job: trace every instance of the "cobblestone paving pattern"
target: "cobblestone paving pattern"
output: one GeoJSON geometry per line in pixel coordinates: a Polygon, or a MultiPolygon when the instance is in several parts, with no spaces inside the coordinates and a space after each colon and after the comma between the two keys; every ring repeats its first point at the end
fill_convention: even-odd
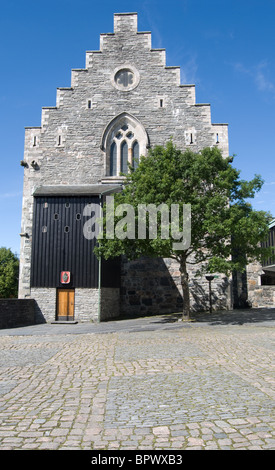
{"type": "Polygon", "coordinates": [[[160,329],[153,331],[123,331],[104,334],[71,334],[20,336],[0,335],[0,449],[141,449],[192,450],[215,449],[250,450],[275,449],[274,382],[274,329],[262,326],[244,325],[211,326],[205,325],[186,327],[160,329]]]}

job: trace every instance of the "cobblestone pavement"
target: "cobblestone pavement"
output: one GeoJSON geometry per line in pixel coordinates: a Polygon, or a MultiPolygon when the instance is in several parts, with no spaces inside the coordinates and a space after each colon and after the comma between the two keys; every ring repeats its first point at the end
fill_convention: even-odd
{"type": "Polygon", "coordinates": [[[189,323],[180,322],[174,317],[157,317],[127,320],[94,325],[39,325],[0,331],[0,449],[53,449],[159,450],[210,449],[254,450],[275,449],[274,382],[274,309],[266,311],[254,311],[196,317],[197,321],[189,323]]]}

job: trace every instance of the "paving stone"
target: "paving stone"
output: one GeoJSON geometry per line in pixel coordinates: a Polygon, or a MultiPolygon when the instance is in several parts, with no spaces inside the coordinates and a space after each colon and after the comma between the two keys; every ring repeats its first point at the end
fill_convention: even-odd
{"type": "Polygon", "coordinates": [[[210,450],[275,449],[274,383],[264,378],[273,376],[274,353],[271,348],[274,330],[271,324],[224,325],[205,323],[166,329],[153,317],[143,321],[156,326],[149,331],[135,331],[133,337],[132,322],[116,322],[115,331],[110,332],[111,324],[100,325],[100,331],[87,330],[87,325],[82,334],[66,333],[65,327],[55,335],[45,326],[45,330],[40,325],[39,334],[27,327],[23,336],[7,332],[0,335],[0,351],[6,350],[6,363],[0,361],[0,449],[53,449],[97,449],[122,450],[133,449],[210,450]]]}

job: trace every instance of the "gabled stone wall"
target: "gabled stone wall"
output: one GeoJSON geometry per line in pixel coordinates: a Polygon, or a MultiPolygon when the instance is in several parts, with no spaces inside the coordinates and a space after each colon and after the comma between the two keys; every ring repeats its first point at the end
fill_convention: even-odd
{"type": "MultiPolygon", "coordinates": [[[[183,151],[187,149],[198,151],[205,147],[217,146],[226,158],[228,154],[228,133],[227,124],[212,124],[210,103],[196,103],[194,84],[181,84],[180,79],[180,68],[176,66],[167,66],[165,49],[153,49],[151,45],[151,32],[138,32],[136,13],[114,15],[114,32],[100,35],[100,50],[86,52],[85,68],[72,70],[70,86],[57,88],[56,105],[42,108],[41,126],[37,127],[27,127],[25,131],[24,168],[24,180],[21,237],[19,298],[38,297],[41,311],[48,309],[47,302],[43,305],[43,291],[31,290],[30,277],[32,258],[33,194],[38,187],[56,185],[64,186],[97,184],[121,181],[120,177],[115,178],[109,175],[110,137],[107,131],[116,129],[115,122],[120,122],[122,116],[126,116],[139,137],[142,150],[145,155],[149,146],[164,145],[172,136],[174,144],[183,151]],[[123,87],[117,78],[125,70],[129,75],[129,86],[123,87]]],[[[158,283],[156,295],[150,301],[150,288],[136,287],[137,278],[127,279],[122,287],[122,300],[123,308],[131,308],[135,296],[139,297],[140,312],[146,307],[159,306],[162,302],[162,310],[178,308],[181,302],[177,277],[174,268],[170,271],[171,280],[165,281],[161,271],[155,275],[152,281],[158,283]]],[[[207,284],[204,278],[191,284],[194,294],[194,308],[200,308],[205,305],[207,294],[207,284]]],[[[228,284],[221,279],[214,287],[217,305],[228,304],[228,284]]],[[[78,316],[85,316],[84,306],[76,305],[78,316]]],[[[138,280],[143,285],[145,280],[142,274],[138,280]]],[[[96,311],[89,314],[90,319],[96,317],[96,311]]],[[[111,295],[106,290],[107,300],[111,295]]],[[[50,317],[55,315],[51,309],[50,317]]],[[[117,294],[112,298],[117,299],[117,294]]]]}

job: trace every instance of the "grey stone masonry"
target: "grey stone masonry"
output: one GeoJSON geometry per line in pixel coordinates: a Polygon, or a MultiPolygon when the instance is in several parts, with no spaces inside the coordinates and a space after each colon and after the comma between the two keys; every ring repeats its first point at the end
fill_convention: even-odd
{"type": "Polygon", "coordinates": [[[130,126],[138,140],[141,153],[146,155],[149,146],[163,145],[172,137],[175,145],[183,151],[188,148],[198,151],[205,147],[219,146],[224,156],[228,156],[228,133],[227,124],[212,124],[210,104],[196,104],[194,84],[180,84],[180,67],[166,66],[166,54],[164,49],[151,49],[151,32],[139,32],[137,28],[137,13],[132,13],[114,14],[114,32],[100,35],[100,50],[86,52],[85,68],[71,70],[71,87],[57,89],[56,105],[47,107],[42,107],[41,127],[26,127],[25,132],[23,204],[22,214],[19,298],[31,297],[30,280],[34,191],[41,186],[62,185],[88,185],[121,181],[120,175],[110,175],[110,141],[124,121],[130,126]]]}
{"type": "MultiPolygon", "coordinates": [[[[100,290],[95,288],[77,288],[75,291],[75,303],[74,320],[80,322],[85,322],[92,321],[96,322],[114,318],[119,316],[119,289],[113,288],[101,288],[100,290]]],[[[32,323],[40,323],[44,321],[48,322],[52,322],[56,320],[56,289],[52,288],[31,288],[31,295],[36,301],[33,309],[35,313],[33,315],[32,323]]],[[[0,303],[0,311],[1,309],[1,301],[0,303]]]]}
{"type": "Polygon", "coordinates": [[[274,307],[275,303],[275,285],[261,285],[261,276],[264,272],[262,266],[257,261],[252,263],[248,264],[246,271],[248,280],[247,285],[247,295],[249,304],[254,308],[270,308],[274,307]]]}

